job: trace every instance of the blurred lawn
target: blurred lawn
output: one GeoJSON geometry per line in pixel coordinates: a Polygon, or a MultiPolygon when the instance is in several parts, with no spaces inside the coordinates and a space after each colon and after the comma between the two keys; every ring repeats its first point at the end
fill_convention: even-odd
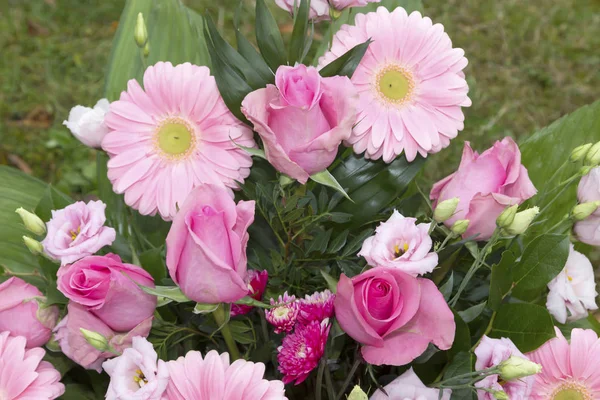
{"type": "MultiPolygon", "coordinates": [[[[596,0],[510,0],[492,1],[470,0],[424,0],[426,13],[436,22],[443,22],[456,47],[464,48],[470,63],[467,72],[473,105],[467,112],[465,129],[452,146],[434,157],[428,165],[427,175],[436,178],[448,173],[459,161],[463,140],[470,140],[476,148],[483,150],[495,140],[506,135],[518,138],[546,125],[559,117],[599,98],[600,78],[600,2],[596,0]]],[[[70,108],[76,104],[91,105],[102,96],[103,78],[113,36],[124,1],[118,0],[0,0],[0,159],[0,163],[11,164],[53,183],[66,192],[87,192],[95,187],[93,154],[74,139],[62,124],[70,108]]],[[[238,0],[223,0],[217,3],[206,0],[187,0],[197,10],[211,9],[222,30],[231,35],[231,17],[238,0]]],[[[282,24],[290,24],[287,15],[281,12],[276,15],[282,24]]],[[[251,0],[244,0],[245,9],[252,10],[251,0]]],[[[252,27],[248,23],[245,29],[249,33],[252,27]]]]}

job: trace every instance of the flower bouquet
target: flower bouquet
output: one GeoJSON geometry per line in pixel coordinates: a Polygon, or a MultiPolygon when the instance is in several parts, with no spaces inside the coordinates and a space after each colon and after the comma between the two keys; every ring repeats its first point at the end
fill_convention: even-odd
{"type": "Polygon", "coordinates": [[[202,16],[175,0],[127,0],[114,41],[103,98],[93,108],[74,106],[64,124],[85,145],[97,149],[97,191],[76,200],[41,182],[7,167],[0,168],[2,230],[0,245],[0,399],[241,400],[292,399],[600,399],[600,325],[594,315],[597,293],[591,260],[598,260],[600,227],[600,103],[585,106],[518,144],[509,136],[478,152],[465,142],[460,166],[444,166],[447,177],[433,184],[425,167],[427,160],[450,145],[464,127],[463,107],[471,105],[465,51],[454,47],[443,26],[420,14],[420,2],[391,0],[368,4],[369,0],[275,0],[292,18],[292,32],[282,35],[265,0],[255,0],[255,39],[245,37],[234,20],[235,48],[224,39],[208,13],[202,16]]]}

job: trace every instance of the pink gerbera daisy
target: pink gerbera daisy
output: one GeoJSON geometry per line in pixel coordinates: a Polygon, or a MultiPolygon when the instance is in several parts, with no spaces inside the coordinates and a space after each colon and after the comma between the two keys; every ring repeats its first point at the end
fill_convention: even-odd
{"type": "Polygon", "coordinates": [[[587,400],[600,399],[600,370],[599,366],[600,354],[600,340],[595,332],[590,329],[573,329],[571,333],[571,343],[568,342],[559,329],[555,328],[557,337],[548,341],[541,347],[533,352],[527,354],[530,360],[542,365],[542,371],[536,375],[531,399],[540,400],[587,400]]]}
{"type": "Polygon", "coordinates": [[[432,25],[432,20],[415,11],[409,15],[400,7],[391,12],[380,6],[376,12],[356,15],[355,26],[343,25],[334,38],[331,50],[322,57],[319,63],[321,67],[328,64],[355,46],[369,39],[373,40],[351,79],[360,93],[359,116],[351,137],[347,142],[358,153],[365,152],[365,158],[376,159],[382,158],[386,162],[390,162],[403,151],[409,161],[413,161],[418,153],[425,157],[429,153],[434,153],[449,145],[450,139],[454,138],[463,127],[464,118],[461,107],[472,105],[467,93],[468,86],[462,71],[467,64],[463,49],[452,48],[452,43],[441,24],[432,25]]]}
{"type": "Polygon", "coordinates": [[[23,336],[10,337],[8,331],[0,333],[0,399],[5,400],[49,400],[56,399],[65,392],[64,384],[60,383],[61,375],[50,363],[42,360],[45,354],[44,350],[38,347],[26,350],[26,340],[23,336]]]}
{"type": "Polygon", "coordinates": [[[173,67],[171,63],[160,62],[148,68],[144,74],[144,90],[136,80],[129,80],[127,91],[121,93],[120,100],[112,103],[104,121],[110,130],[101,143],[111,158],[108,164],[108,176],[116,193],[125,193],[125,202],[144,215],[154,215],[157,211],[166,220],[171,220],[187,196],[195,186],[205,183],[224,185],[233,189],[248,176],[252,162],[250,156],[235,144],[251,147],[255,146],[252,131],[233,116],[227,108],[207,67],[200,67],[186,63],[173,67]]]}

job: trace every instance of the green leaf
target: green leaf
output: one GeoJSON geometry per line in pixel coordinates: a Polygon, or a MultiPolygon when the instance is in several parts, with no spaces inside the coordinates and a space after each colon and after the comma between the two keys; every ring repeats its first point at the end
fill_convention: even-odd
{"type": "Polygon", "coordinates": [[[204,315],[205,314],[209,314],[215,311],[219,306],[219,304],[207,304],[197,303],[193,310],[194,315],[195,314],[200,314],[204,315]]]}
{"type": "Polygon", "coordinates": [[[40,200],[35,210],[35,214],[37,214],[40,218],[46,222],[50,220],[52,216],[51,211],[54,210],[58,210],[64,208],[74,202],[70,197],[55,189],[49,184],[43,196],[40,200]]]}
{"type": "Polygon", "coordinates": [[[294,25],[289,48],[288,59],[289,65],[293,65],[297,62],[302,63],[303,56],[305,52],[306,43],[309,20],[309,4],[310,0],[299,0],[299,6],[294,14],[294,25]]]}
{"type": "Polygon", "coordinates": [[[464,322],[469,323],[476,319],[482,313],[485,308],[487,303],[485,301],[481,303],[473,306],[463,311],[459,311],[458,313],[461,317],[464,322]]]}
{"type": "Polygon", "coordinates": [[[459,312],[452,310],[454,316],[456,327],[455,336],[454,341],[451,348],[449,352],[450,357],[455,357],[459,353],[465,351],[469,351],[471,348],[471,336],[469,326],[467,325],[468,321],[465,321],[462,317],[459,312]]]}
{"type": "Polygon", "coordinates": [[[546,308],[535,304],[523,303],[508,303],[500,306],[495,317],[489,336],[495,338],[505,337],[511,339],[519,349],[524,353],[535,350],[544,343],[555,336],[552,319],[546,308]]]}
{"type": "Polygon", "coordinates": [[[285,50],[282,37],[278,27],[276,21],[263,0],[256,0],[256,22],[255,24],[257,44],[265,60],[272,70],[276,71],[279,66],[286,64],[285,55],[285,50]]]}
{"type": "Polygon", "coordinates": [[[510,291],[512,287],[512,270],[514,265],[516,264],[517,256],[513,250],[517,246],[513,246],[512,248],[507,250],[502,253],[502,257],[499,263],[493,266],[492,269],[488,305],[493,310],[498,310],[503,299],[510,291]]]}
{"type": "Polygon", "coordinates": [[[265,84],[274,83],[274,75],[262,57],[254,47],[243,35],[236,27],[236,36],[238,52],[247,60],[261,78],[265,84]]]}
{"type": "MultiPolygon", "coordinates": [[[[520,144],[522,164],[527,168],[529,176],[539,192],[534,199],[541,199],[548,190],[552,190],[559,183],[571,176],[580,168],[580,164],[570,163],[552,179],[559,167],[567,160],[572,149],[586,143],[599,141],[600,133],[600,100],[578,109],[572,113],[563,117],[532,135],[523,136],[527,139],[520,144]]],[[[536,232],[545,232],[564,217],[576,203],[576,185],[572,185],[568,191],[557,198],[539,218],[543,222],[531,228],[536,232]]],[[[542,202],[537,204],[542,208],[548,204],[554,196],[550,195],[542,202]]]]}
{"type": "Polygon", "coordinates": [[[319,270],[319,271],[323,277],[327,284],[328,288],[332,293],[336,293],[337,292],[337,288],[338,280],[333,277],[328,273],[322,269],[319,270]]]}
{"type": "Polygon", "coordinates": [[[409,163],[403,155],[388,164],[381,160],[375,161],[367,160],[361,155],[352,154],[331,172],[340,186],[346,189],[353,202],[344,200],[334,210],[348,213],[353,215],[352,226],[356,227],[373,220],[374,217],[405,193],[409,185],[424,165],[426,159],[419,157],[409,163]]]}
{"type": "Polygon", "coordinates": [[[355,70],[366,52],[371,40],[367,40],[367,41],[354,47],[341,56],[324,67],[319,71],[322,77],[330,77],[338,75],[341,76],[346,76],[351,78],[355,70]]]}
{"type": "MultiPolygon", "coordinates": [[[[472,354],[466,350],[455,355],[449,364],[443,377],[444,380],[452,378],[456,376],[473,372],[474,358],[472,354]]],[[[471,400],[476,399],[476,392],[470,388],[464,389],[452,389],[452,399],[467,400],[471,400]]],[[[465,384],[469,382],[471,378],[466,378],[461,380],[457,379],[451,383],[456,384],[461,383],[465,384]]]]}
{"type": "Polygon", "coordinates": [[[62,400],[96,400],[96,397],[93,392],[91,388],[86,385],[82,384],[65,384],[65,393],[59,398],[62,400]]]}
{"type": "Polygon", "coordinates": [[[439,289],[442,294],[443,295],[445,300],[448,301],[449,300],[452,293],[454,282],[454,277],[453,272],[451,272],[449,277],[446,281],[439,289]]]}
{"type": "Polygon", "coordinates": [[[32,212],[46,192],[46,184],[39,180],[23,173],[16,169],[5,166],[0,166],[0,218],[2,225],[0,232],[0,265],[7,274],[13,274],[41,287],[43,282],[40,276],[39,266],[37,257],[30,253],[22,241],[22,235],[32,235],[24,226],[19,215],[14,211],[20,206],[32,212]]]}
{"type": "Polygon", "coordinates": [[[167,275],[166,269],[165,260],[163,256],[163,251],[162,247],[151,249],[139,254],[139,258],[141,266],[148,272],[153,276],[155,283],[160,283],[167,275]]]}
{"type": "Polygon", "coordinates": [[[327,250],[327,253],[334,254],[341,250],[345,245],[349,234],[349,230],[346,229],[340,233],[335,235],[334,239],[331,242],[327,250]]]}
{"type": "Polygon", "coordinates": [[[539,293],[545,289],[547,284],[557,275],[561,272],[565,265],[569,252],[570,241],[568,235],[545,234],[536,238],[526,247],[520,260],[513,268],[513,277],[514,287],[512,293],[514,296],[525,300],[533,300],[539,293]]]}
{"type": "Polygon", "coordinates": [[[338,182],[335,178],[327,169],[323,171],[319,172],[310,176],[310,179],[316,182],[334,189],[340,193],[350,201],[352,202],[352,199],[348,195],[344,189],[338,182]]]}
{"type": "Polygon", "coordinates": [[[192,301],[184,295],[180,288],[176,286],[157,286],[154,288],[148,287],[141,285],[137,285],[145,292],[154,295],[158,297],[163,297],[174,301],[180,303],[188,302],[192,301]]]}
{"type": "Polygon", "coordinates": [[[236,146],[242,149],[252,156],[258,157],[266,160],[266,156],[264,150],[256,148],[252,148],[243,146],[236,144],[236,146]]]}

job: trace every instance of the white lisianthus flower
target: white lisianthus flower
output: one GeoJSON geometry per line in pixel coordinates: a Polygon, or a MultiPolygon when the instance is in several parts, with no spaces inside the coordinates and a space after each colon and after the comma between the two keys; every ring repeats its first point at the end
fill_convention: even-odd
{"type": "Polygon", "coordinates": [[[110,103],[107,99],[100,99],[93,108],[86,107],[78,105],[71,109],[69,115],[68,120],[63,121],[63,125],[67,126],[74,136],[86,146],[100,149],[102,140],[108,132],[108,128],[104,122],[105,114],[108,112],[110,103]]]}
{"type": "Polygon", "coordinates": [[[588,316],[588,310],[595,310],[598,308],[595,301],[597,294],[595,287],[594,273],[592,265],[586,256],[574,250],[571,244],[570,253],[564,268],[548,285],[550,291],[547,300],[546,306],[550,313],[555,317],[557,321],[564,324],[567,321],[574,321],[588,316]]]}

